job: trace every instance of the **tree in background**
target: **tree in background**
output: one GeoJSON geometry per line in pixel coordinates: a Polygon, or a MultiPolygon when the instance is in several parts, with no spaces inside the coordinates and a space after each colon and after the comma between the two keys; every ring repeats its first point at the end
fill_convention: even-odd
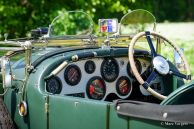
{"type": "Polygon", "coordinates": [[[8,33],[10,38],[24,37],[27,36],[28,32],[32,29],[42,26],[44,27],[49,25],[54,17],[62,10],[82,10],[90,15],[93,19],[96,24],[99,18],[117,18],[119,19],[126,13],[130,10],[141,8],[150,11],[155,15],[158,22],[162,22],[166,20],[171,21],[192,21],[194,18],[194,8],[193,3],[194,5],[194,0],[173,0],[169,1],[165,0],[86,0],[29,0],[0,0],[0,28],[1,40],[3,37],[1,36],[5,33],[8,33]]]}

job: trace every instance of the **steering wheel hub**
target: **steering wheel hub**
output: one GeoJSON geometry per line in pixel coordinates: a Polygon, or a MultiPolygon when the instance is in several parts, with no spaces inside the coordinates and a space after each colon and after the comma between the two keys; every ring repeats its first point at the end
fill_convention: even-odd
{"type": "Polygon", "coordinates": [[[153,65],[156,70],[159,74],[165,75],[169,73],[169,68],[170,70],[169,65],[166,59],[160,56],[155,56],[157,57],[154,57],[153,61],[153,65]]]}

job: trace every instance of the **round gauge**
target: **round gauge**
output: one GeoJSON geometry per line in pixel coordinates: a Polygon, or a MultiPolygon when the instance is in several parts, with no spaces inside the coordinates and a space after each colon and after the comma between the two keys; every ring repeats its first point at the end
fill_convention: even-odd
{"type": "Polygon", "coordinates": [[[57,77],[53,77],[49,79],[46,81],[46,88],[47,92],[49,92],[55,94],[59,94],[61,92],[62,88],[62,84],[59,78],[57,77]]]}
{"type": "MultiPolygon", "coordinates": [[[[141,64],[139,60],[135,60],[135,64],[137,69],[140,74],[141,74],[142,70],[142,68],[141,64]]],[[[127,65],[127,71],[129,76],[134,77],[134,75],[129,63],[127,65]]]]}
{"type": "Polygon", "coordinates": [[[86,62],[84,68],[85,66],[85,70],[88,74],[92,74],[95,70],[96,67],[94,62],[90,60],[89,60],[86,62]]]}
{"type": "Polygon", "coordinates": [[[116,84],[116,89],[119,95],[124,96],[129,94],[132,88],[130,80],[126,77],[124,76],[123,76],[119,78],[116,84]]]}
{"type": "Polygon", "coordinates": [[[89,98],[97,100],[99,100],[103,99],[104,95],[105,97],[106,91],[106,86],[102,78],[98,77],[94,77],[90,79],[87,84],[86,90],[88,97],[89,98]]]}
{"type": "Polygon", "coordinates": [[[67,83],[68,84],[72,86],[76,85],[80,82],[81,78],[81,72],[78,66],[74,65],[69,65],[66,69],[64,73],[64,76],[65,80],[67,83]]]}
{"type": "Polygon", "coordinates": [[[101,69],[101,74],[104,80],[108,81],[106,82],[111,82],[115,81],[116,77],[117,78],[119,74],[119,68],[118,64],[116,60],[111,58],[107,58],[102,62],[101,69]]]}

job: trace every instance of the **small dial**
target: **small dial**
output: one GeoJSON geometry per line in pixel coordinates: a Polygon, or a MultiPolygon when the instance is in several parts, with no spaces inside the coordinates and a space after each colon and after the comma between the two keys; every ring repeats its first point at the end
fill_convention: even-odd
{"type": "Polygon", "coordinates": [[[65,80],[67,83],[68,84],[72,86],[76,85],[80,82],[81,78],[81,72],[78,66],[74,65],[69,65],[66,69],[64,73],[64,76],[65,80]]]}
{"type": "Polygon", "coordinates": [[[103,99],[106,93],[106,86],[102,78],[98,77],[94,77],[92,78],[88,81],[86,90],[88,97],[89,98],[97,100],[99,100],[103,99]]]}
{"type": "MultiPolygon", "coordinates": [[[[139,60],[135,60],[135,64],[137,69],[139,73],[140,75],[142,71],[142,67],[141,64],[139,60]]],[[[129,76],[134,77],[134,75],[129,63],[128,63],[127,67],[127,71],[129,76]]]]}
{"type": "Polygon", "coordinates": [[[108,81],[106,82],[111,82],[115,81],[116,77],[117,78],[119,74],[119,68],[118,64],[116,60],[112,58],[107,58],[102,62],[101,69],[101,74],[104,80],[108,81]]]}
{"type": "Polygon", "coordinates": [[[49,92],[55,94],[60,94],[60,93],[62,89],[62,85],[60,79],[57,77],[53,77],[49,79],[46,81],[46,88],[47,92],[49,92]]]}
{"type": "Polygon", "coordinates": [[[84,67],[86,72],[89,74],[92,74],[95,70],[96,67],[94,62],[90,60],[86,62],[84,67]]]}
{"type": "Polygon", "coordinates": [[[116,84],[116,89],[119,95],[124,96],[128,95],[132,89],[131,83],[129,79],[127,77],[123,76],[119,78],[116,84]]]}

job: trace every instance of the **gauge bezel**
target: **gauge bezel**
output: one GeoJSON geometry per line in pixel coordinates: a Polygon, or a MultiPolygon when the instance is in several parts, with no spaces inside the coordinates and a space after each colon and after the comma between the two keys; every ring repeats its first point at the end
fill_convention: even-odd
{"type": "Polygon", "coordinates": [[[80,81],[82,76],[80,68],[76,65],[74,64],[72,64],[68,66],[67,67],[64,72],[64,78],[67,84],[71,85],[69,86],[74,86],[78,84],[80,81]],[[68,75],[67,77],[69,70],[72,68],[74,68],[77,72],[79,76],[77,80],[75,82],[71,82],[68,77],[68,75]]]}
{"type": "Polygon", "coordinates": [[[85,62],[84,68],[86,72],[86,73],[90,74],[94,73],[96,68],[96,64],[93,62],[95,61],[89,60],[85,62]],[[89,70],[87,66],[88,65],[93,65],[94,69],[93,67],[92,71],[89,70]]]}
{"type": "Polygon", "coordinates": [[[104,99],[104,98],[106,94],[106,89],[107,91],[106,87],[106,84],[103,79],[99,76],[95,76],[91,78],[90,78],[88,82],[87,81],[86,90],[87,97],[91,99],[100,100],[104,99]],[[89,91],[90,89],[90,84],[95,80],[99,80],[103,83],[104,89],[104,93],[102,97],[97,99],[92,97],[89,92],[91,91],[89,91]]]}
{"type": "MultiPolygon", "coordinates": [[[[130,77],[135,78],[134,74],[132,72],[130,65],[130,63],[128,63],[127,66],[127,72],[130,77]]],[[[139,74],[141,75],[142,71],[142,67],[141,62],[137,59],[135,59],[135,63],[139,63],[137,64],[141,67],[137,67],[139,74]],[[140,69],[138,69],[138,68],[139,68],[140,69]]]]}
{"type": "Polygon", "coordinates": [[[62,83],[59,77],[55,76],[47,80],[46,81],[46,91],[53,94],[60,94],[62,90],[62,83]],[[58,88],[57,92],[53,93],[52,92],[48,90],[48,83],[52,80],[50,79],[55,79],[57,81],[59,85],[59,90],[58,88]]]}
{"type": "Polygon", "coordinates": [[[125,76],[121,76],[121,78],[120,76],[116,83],[116,92],[121,96],[126,96],[130,94],[132,90],[132,83],[130,79],[129,78],[125,76]],[[130,87],[128,88],[130,88],[127,94],[124,94],[120,92],[119,87],[119,81],[122,79],[126,80],[128,84],[130,87]]]}
{"type": "Polygon", "coordinates": [[[114,82],[117,78],[119,75],[119,65],[117,61],[118,60],[116,60],[113,58],[105,58],[102,63],[101,66],[100,71],[101,69],[101,75],[104,80],[108,82],[114,82]],[[110,79],[106,77],[103,71],[103,67],[105,67],[105,62],[106,64],[108,60],[109,61],[110,60],[115,64],[116,68],[116,76],[115,77],[110,79]]]}

